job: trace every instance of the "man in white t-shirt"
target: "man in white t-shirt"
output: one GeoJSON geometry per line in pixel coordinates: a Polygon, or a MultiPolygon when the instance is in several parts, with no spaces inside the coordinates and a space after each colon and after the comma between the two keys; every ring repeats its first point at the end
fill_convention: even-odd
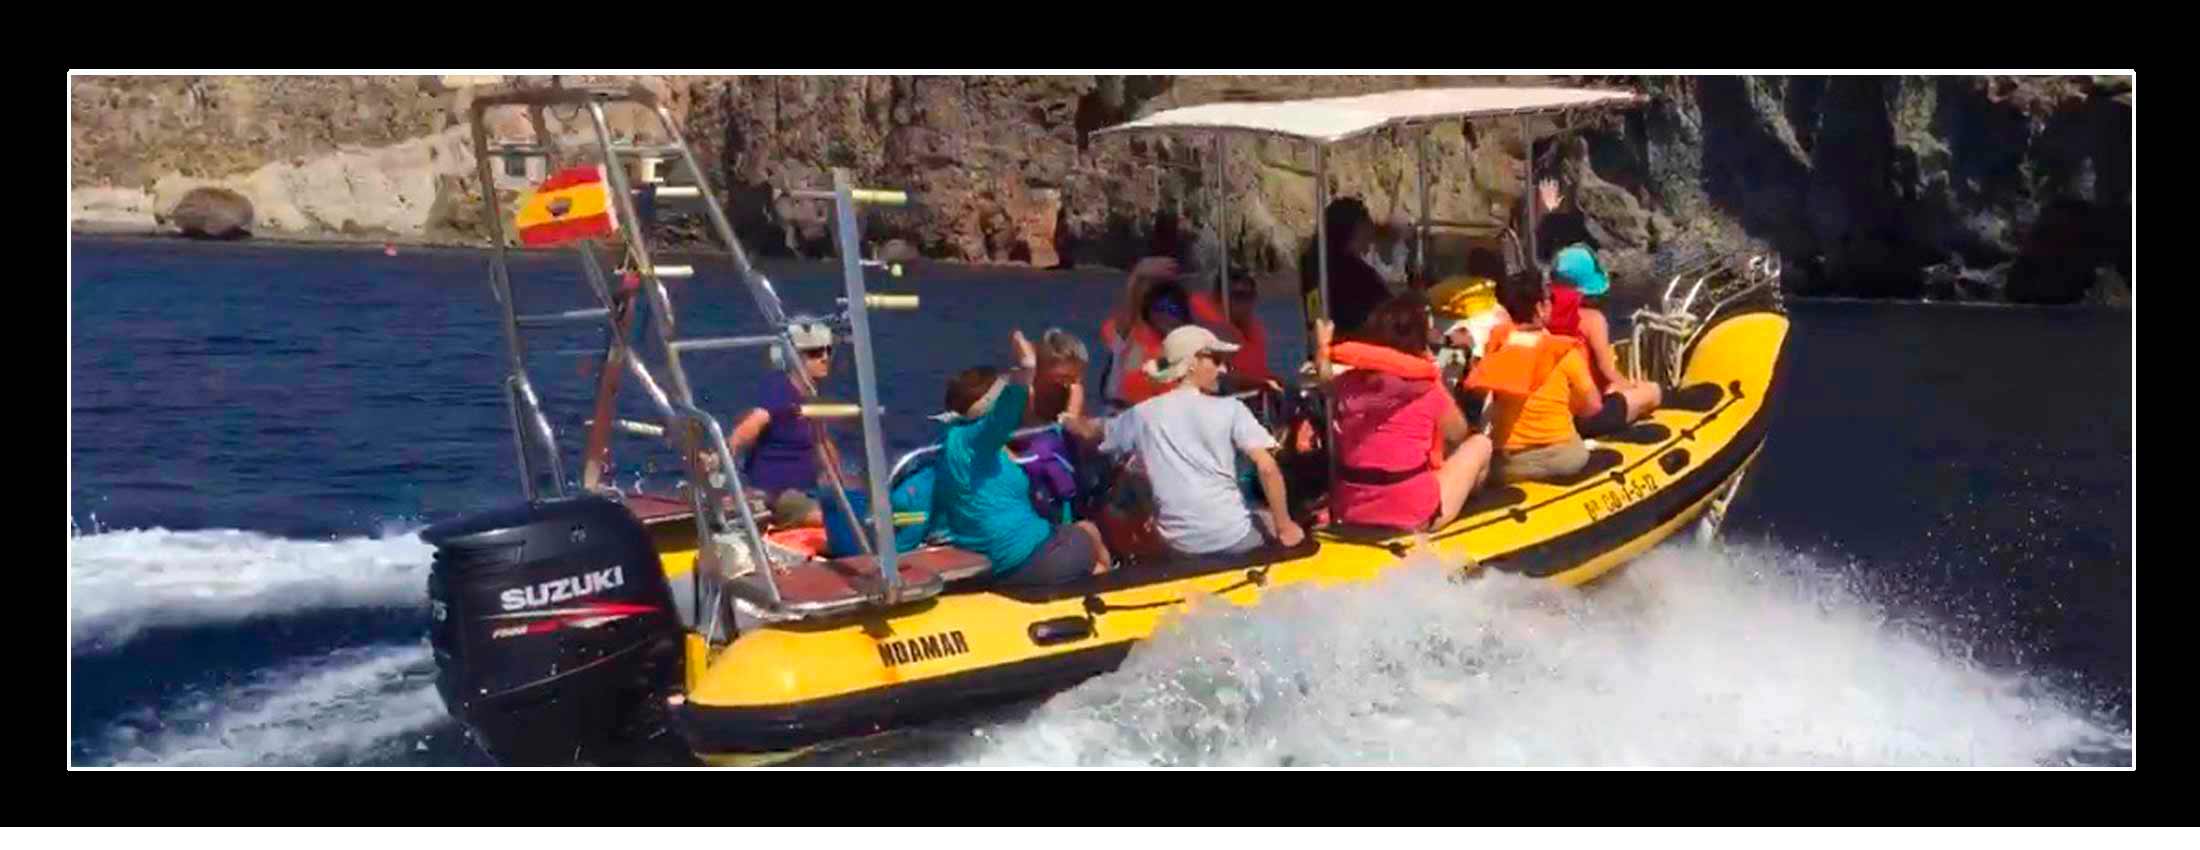
{"type": "Polygon", "coordinates": [[[1274,541],[1290,547],[1304,540],[1304,531],[1290,519],[1282,473],[1270,452],[1278,445],[1240,400],[1215,396],[1228,354],[1239,347],[1219,340],[1206,328],[1189,324],[1174,330],[1164,339],[1162,356],[1147,364],[1149,377],[1176,386],[1103,423],[1093,420],[1071,423],[1071,429],[1090,439],[1101,436],[1101,452],[1117,457],[1134,451],[1143,463],[1153,493],[1157,531],[1174,552],[1186,555],[1240,554],[1274,541]],[[1264,532],[1238,489],[1236,458],[1242,454],[1256,467],[1271,521],[1264,532]]]}

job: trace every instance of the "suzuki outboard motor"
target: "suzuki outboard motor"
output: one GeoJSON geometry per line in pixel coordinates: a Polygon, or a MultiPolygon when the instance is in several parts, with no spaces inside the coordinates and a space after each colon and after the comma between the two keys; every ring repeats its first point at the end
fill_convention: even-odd
{"type": "Polygon", "coordinates": [[[472,739],[498,762],[508,764],[636,763],[687,752],[667,723],[665,701],[684,681],[683,633],[669,586],[645,529],[623,505],[599,495],[541,501],[438,523],[420,533],[436,549],[428,586],[431,607],[431,641],[439,671],[437,685],[448,711],[465,725],[472,739]]]}

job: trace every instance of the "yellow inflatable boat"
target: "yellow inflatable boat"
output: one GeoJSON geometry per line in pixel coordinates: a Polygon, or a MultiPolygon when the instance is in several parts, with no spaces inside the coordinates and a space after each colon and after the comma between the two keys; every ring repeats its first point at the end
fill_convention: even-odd
{"type": "MultiPolygon", "coordinates": [[[[843,409],[863,419],[870,483],[867,507],[838,492],[827,506],[866,528],[865,555],[828,559],[788,553],[761,535],[736,471],[704,462],[731,455],[718,422],[694,406],[678,363],[683,352],[762,344],[793,354],[789,334],[696,341],[675,340],[659,280],[674,268],[650,264],[638,222],[613,229],[639,284],[616,292],[589,245],[578,250],[603,309],[531,316],[516,313],[501,247],[491,281],[505,310],[514,371],[507,383],[527,502],[438,524],[421,533],[437,549],[428,587],[440,694],[478,743],[500,762],[601,763],[693,758],[722,763],[895,728],[1054,691],[1109,671],[1195,597],[1249,606],[1284,588],[1316,589],[1375,580],[1424,545],[1456,564],[1515,572],[1571,585],[1590,581],[1688,527],[1714,528],[1766,437],[1789,325],[1780,304],[1777,264],[1761,258],[1717,258],[1678,270],[1655,306],[1635,313],[1632,338],[1621,343],[1624,368],[1668,386],[1669,404],[1623,432],[1596,441],[1589,466],[1569,481],[1485,486],[1451,525],[1416,535],[1336,526],[1314,529],[1303,544],[1231,557],[1142,562],[1072,584],[1040,588],[987,586],[988,563],[972,553],[939,545],[895,552],[866,310],[906,303],[865,291],[852,207],[908,201],[896,192],[856,189],[837,171],[834,190],[794,193],[835,203],[848,288],[847,315],[863,399],[843,409]],[[650,396],[664,423],[610,422],[601,397],[583,463],[598,463],[611,430],[669,441],[686,460],[691,486],[680,498],[626,494],[597,485],[592,465],[570,493],[519,351],[522,328],[572,317],[607,323],[605,396],[624,374],[650,396]],[[631,316],[645,308],[657,324],[666,386],[626,341],[631,316]]],[[[1246,128],[1328,144],[1354,135],[1345,118],[1379,126],[1556,108],[1632,103],[1624,93],[1528,89],[1417,90],[1408,104],[1308,102],[1320,131],[1296,129],[1305,115],[1263,109],[1294,104],[1223,104],[1174,110],[1134,122],[1151,127],[1246,128]]],[[[474,105],[477,132],[484,109],[656,102],[642,89],[547,89],[484,95],[474,105]]],[[[795,325],[741,253],[707,185],[693,187],[773,327],[795,325]]],[[[603,170],[619,217],[636,215],[624,199],[651,187],[653,168],[603,170]]],[[[668,115],[658,108],[670,150],[696,166],[668,115]]],[[[598,147],[607,162],[635,147],[603,137],[598,147]]],[[[476,132],[482,163],[500,155],[476,132]]]]}

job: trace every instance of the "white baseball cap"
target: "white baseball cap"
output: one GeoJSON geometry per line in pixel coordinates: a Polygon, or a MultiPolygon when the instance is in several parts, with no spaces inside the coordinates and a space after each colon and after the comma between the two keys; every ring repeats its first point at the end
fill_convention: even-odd
{"type": "Polygon", "coordinates": [[[806,351],[831,347],[834,341],[831,329],[825,322],[810,322],[796,321],[789,325],[789,334],[797,350],[806,351]]]}
{"type": "Polygon", "coordinates": [[[1205,352],[1228,353],[1238,351],[1240,346],[1222,341],[1206,328],[1196,325],[1184,325],[1170,332],[1163,342],[1162,357],[1145,365],[1145,371],[1150,377],[1163,382],[1177,381],[1186,374],[1193,358],[1205,352]]]}
{"type": "MultiPolygon", "coordinates": [[[[790,322],[788,326],[788,334],[798,353],[833,347],[834,337],[830,326],[822,321],[807,321],[798,319],[790,322]]],[[[769,349],[769,357],[775,368],[785,368],[781,349],[775,345],[769,349]]]]}

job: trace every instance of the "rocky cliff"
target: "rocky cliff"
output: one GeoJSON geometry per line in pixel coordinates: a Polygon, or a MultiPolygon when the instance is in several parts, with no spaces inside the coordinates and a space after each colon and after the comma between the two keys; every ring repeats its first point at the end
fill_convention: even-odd
{"type": "Polygon", "coordinates": [[[1882,296],[2061,302],[2088,296],[2114,301],[2128,297],[2131,270],[2133,88],[2131,78],[1887,77],[1642,79],[1653,105],[1621,132],[1591,138],[1591,161],[1653,210],[1653,230],[1671,230],[1669,223],[1709,221],[1769,244],[1788,259],[1788,284],[1797,291],[1882,296]]]}
{"type": "MultiPolygon", "coordinates": [[[[1640,112],[1531,127],[1538,138],[1564,129],[1555,161],[1622,283],[1647,284],[1656,257],[1722,246],[1764,245],[1785,255],[1796,292],[2050,302],[2129,297],[2133,83],[2131,78],[1727,78],[1087,77],[706,77],[644,78],[682,123],[752,251],[821,255],[830,249],[823,208],[774,199],[772,187],[825,186],[830,167],[851,167],[865,184],[916,189],[926,202],[913,210],[867,210],[866,237],[883,249],[964,262],[1125,265],[1142,246],[1155,210],[1174,210],[1212,228],[1216,190],[1224,187],[1223,234],[1238,262],[1272,272],[1290,270],[1313,223],[1312,156],[1302,144],[1238,141],[1219,154],[1206,142],[1091,137],[1092,130],[1159,108],[1218,100],[1320,96],[1439,84],[1555,82],[1628,87],[1652,96],[1640,112]]],[[[255,234],[349,234],[473,242],[489,239],[464,123],[473,88],[434,77],[75,78],[72,95],[72,209],[85,225],[159,228],[188,191],[211,185],[243,194],[255,209],[255,234]]],[[[1331,191],[1363,197],[1380,217],[1414,215],[1419,143],[1428,150],[1433,262],[1454,268],[1470,242],[1493,236],[1523,193],[1519,124],[1508,121],[1373,138],[1330,157],[1331,191]]],[[[616,112],[613,130],[651,139],[646,115],[616,112]]],[[[700,236],[696,221],[669,218],[670,236],[700,236]]],[[[515,116],[498,133],[530,134],[515,116]]],[[[551,115],[553,133],[580,129],[551,115]]]]}

